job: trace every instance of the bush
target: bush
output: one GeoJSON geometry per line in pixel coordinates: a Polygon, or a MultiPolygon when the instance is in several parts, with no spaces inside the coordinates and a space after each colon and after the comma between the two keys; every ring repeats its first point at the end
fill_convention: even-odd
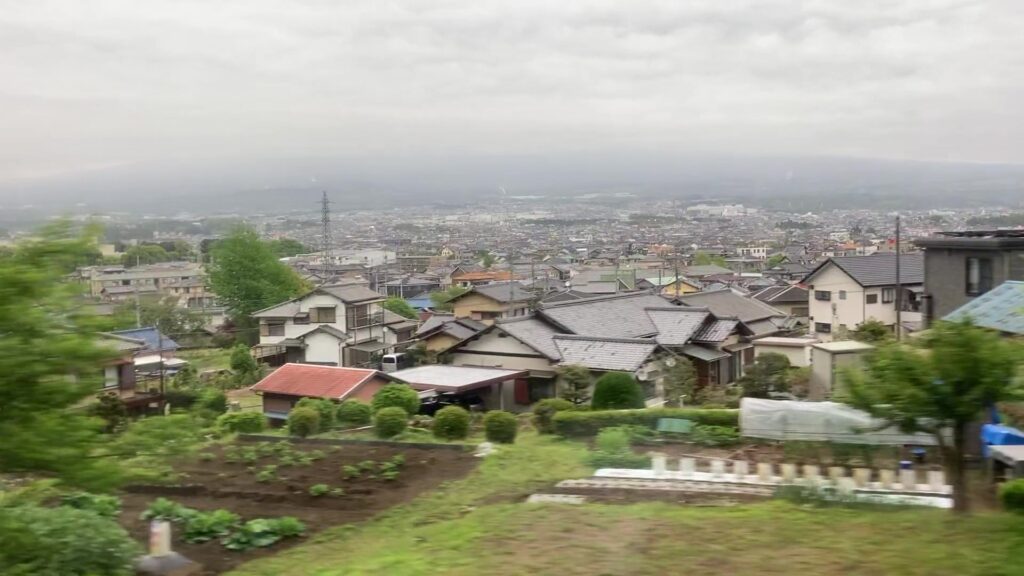
{"type": "Polygon", "coordinates": [[[311,496],[318,497],[327,494],[331,491],[330,487],[326,484],[316,484],[309,487],[308,492],[311,496]]]}
{"type": "Polygon", "coordinates": [[[567,400],[560,398],[548,398],[535,403],[532,409],[533,416],[532,420],[539,433],[544,434],[551,434],[555,432],[553,422],[553,418],[558,411],[570,410],[575,407],[573,403],[567,400]]]}
{"type": "Polygon", "coordinates": [[[355,427],[368,425],[371,421],[372,412],[371,408],[368,404],[355,400],[344,400],[338,407],[336,413],[336,419],[338,423],[344,427],[355,427]]]}
{"type": "Polygon", "coordinates": [[[435,437],[445,440],[453,440],[464,439],[468,436],[470,421],[470,415],[468,411],[463,408],[456,406],[448,406],[438,411],[435,415],[433,423],[433,433],[435,437]]]}
{"type": "Polygon", "coordinates": [[[308,406],[306,407],[295,407],[289,412],[287,422],[288,430],[290,435],[296,436],[304,438],[317,433],[320,429],[320,415],[318,411],[308,406]]]}
{"type": "Polygon", "coordinates": [[[1024,479],[1017,479],[1006,483],[1001,486],[999,493],[1000,500],[1006,510],[1024,514],[1024,479]]]}
{"type": "Polygon", "coordinates": [[[643,392],[633,376],[623,372],[609,372],[598,379],[595,385],[591,406],[596,410],[637,409],[644,407],[643,392]]]}
{"type": "Polygon", "coordinates": [[[223,414],[227,409],[227,398],[224,392],[220,390],[212,388],[207,388],[200,392],[198,397],[195,402],[194,408],[201,410],[205,410],[216,413],[218,415],[223,414]]]}
{"type": "Polygon", "coordinates": [[[266,418],[261,412],[249,411],[243,412],[231,412],[223,414],[217,418],[217,427],[223,431],[241,433],[258,433],[264,430],[266,423],[266,418]]]}
{"type": "Polygon", "coordinates": [[[191,390],[167,389],[164,394],[165,401],[173,408],[190,409],[197,401],[199,396],[197,391],[191,390]]]}
{"type": "Polygon", "coordinates": [[[0,554],[0,574],[40,575],[44,576],[133,575],[132,561],[141,551],[139,546],[117,522],[90,511],[64,507],[48,508],[32,505],[22,505],[10,507],[0,507],[0,540],[3,544],[0,554]]]}
{"type": "Polygon", "coordinates": [[[718,426],[738,426],[738,411],[725,409],[652,408],[640,410],[580,411],[561,411],[556,413],[553,419],[553,425],[556,433],[565,436],[593,436],[602,428],[624,425],[637,425],[655,429],[658,419],[665,418],[687,419],[699,424],[718,426]]]}
{"type": "Polygon", "coordinates": [[[650,464],[649,457],[633,453],[630,447],[631,439],[629,430],[622,427],[613,427],[600,430],[595,441],[595,450],[589,453],[587,457],[587,463],[591,466],[597,468],[647,468],[650,464]]]}
{"type": "Polygon", "coordinates": [[[617,453],[629,450],[631,443],[629,432],[619,427],[613,427],[600,430],[595,439],[595,446],[596,450],[609,453],[617,453]]]}
{"type": "MultiPolygon", "coordinates": [[[[510,412],[500,411],[490,411],[486,413],[483,420],[486,438],[488,441],[509,444],[514,443],[516,437],[518,424],[515,416],[510,412]]],[[[435,420],[435,428],[437,424],[435,420]]]]}
{"type": "Polygon", "coordinates": [[[121,508],[121,501],[118,497],[110,495],[94,494],[87,492],[76,492],[64,496],[61,500],[61,505],[78,509],[91,511],[101,516],[111,518],[115,518],[120,514],[121,508]]]}
{"type": "Polygon", "coordinates": [[[292,517],[284,517],[276,519],[257,519],[251,520],[240,526],[222,541],[223,545],[230,550],[242,551],[260,547],[267,547],[286,537],[294,537],[302,535],[305,531],[305,524],[292,517]]]}
{"type": "Polygon", "coordinates": [[[737,428],[726,426],[702,425],[696,425],[693,430],[690,436],[691,441],[699,445],[712,447],[721,446],[729,446],[737,443],[740,437],[737,428]]]}
{"type": "Polygon", "coordinates": [[[375,414],[381,410],[390,407],[397,407],[403,409],[409,417],[414,415],[419,411],[420,403],[417,392],[407,385],[403,384],[392,383],[386,385],[375,394],[372,400],[372,410],[375,414]]]}
{"type": "Polygon", "coordinates": [[[406,428],[409,415],[403,408],[395,406],[392,406],[383,408],[376,412],[374,420],[374,431],[377,436],[384,439],[391,438],[403,432],[406,428]]]}
{"type": "Polygon", "coordinates": [[[334,402],[326,399],[305,397],[301,399],[296,403],[295,407],[306,407],[311,408],[318,412],[319,416],[319,430],[324,431],[332,427],[334,423],[337,406],[334,402]]]}
{"type": "Polygon", "coordinates": [[[184,540],[191,543],[199,543],[226,536],[240,524],[240,516],[225,509],[219,509],[209,512],[197,512],[188,518],[185,524],[183,535],[184,540]]]}

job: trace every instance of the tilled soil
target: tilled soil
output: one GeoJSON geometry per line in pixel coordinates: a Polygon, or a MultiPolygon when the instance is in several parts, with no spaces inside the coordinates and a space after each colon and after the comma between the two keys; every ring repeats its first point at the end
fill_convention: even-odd
{"type": "MultiPolygon", "coordinates": [[[[295,451],[310,452],[319,449],[325,457],[307,465],[281,466],[279,456],[264,456],[254,463],[226,462],[222,448],[211,450],[212,459],[182,461],[175,468],[184,475],[178,486],[128,486],[122,495],[123,505],[121,522],[144,546],[148,540],[149,523],[138,518],[152,501],[162,496],[191,508],[205,511],[223,508],[240,515],[244,519],[295,516],[307,525],[306,538],[327,527],[363,521],[386,509],[405,502],[448,481],[464,477],[478,462],[471,454],[451,449],[353,444],[334,446],[296,444],[295,451]],[[405,460],[396,479],[370,478],[370,471],[357,478],[343,479],[342,467],[370,461],[384,462],[401,453],[405,460]],[[344,496],[311,496],[308,489],[317,483],[344,490],[344,496]],[[278,465],[275,479],[267,482],[256,481],[257,473],[268,465],[278,465]]],[[[227,550],[216,540],[199,544],[190,544],[180,539],[181,527],[175,527],[174,550],[203,565],[205,574],[221,574],[242,563],[261,556],[270,555],[302,542],[304,538],[283,540],[267,548],[240,552],[227,550]]]]}

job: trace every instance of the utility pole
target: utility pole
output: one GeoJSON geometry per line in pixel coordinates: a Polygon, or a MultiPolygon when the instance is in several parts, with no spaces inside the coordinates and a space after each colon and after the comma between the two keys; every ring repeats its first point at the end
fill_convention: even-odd
{"type": "Polygon", "coordinates": [[[902,327],[901,322],[902,302],[901,265],[901,227],[900,217],[897,213],[895,224],[895,241],[896,247],[895,270],[895,281],[896,327],[896,337],[898,341],[902,339],[902,327]]]}
{"type": "Polygon", "coordinates": [[[327,276],[328,266],[331,262],[331,246],[332,246],[330,234],[330,202],[327,195],[326,190],[322,191],[321,206],[321,244],[322,260],[323,264],[322,269],[326,282],[327,276]]]}
{"type": "Polygon", "coordinates": [[[165,395],[165,369],[163,353],[163,333],[157,325],[156,329],[158,337],[158,351],[160,360],[159,363],[159,377],[160,395],[159,408],[162,415],[164,414],[166,404],[165,395]]]}

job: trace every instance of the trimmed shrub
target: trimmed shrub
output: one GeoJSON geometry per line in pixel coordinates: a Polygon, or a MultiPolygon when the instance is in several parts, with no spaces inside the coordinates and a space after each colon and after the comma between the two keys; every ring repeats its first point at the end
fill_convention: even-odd
{"type": "Polygon", "coordinates": [[[212,388],[208,388],[201,391],[193,406],[196,409],[209,411],[219,415],[224,413],[227,409],[227,398],[224,392],[220,390],[212,388]]]}
{"type": "Polygon", "coordinates": [[[189,409],[198,401],[198,392],[191,390],[167,389],[164,393],[164,400],[174,409],[189,409]]]}
{"type": "Polygon", "coordinates": [[[553,422],[553,418],[558,411],[570,410],[575,407],[572,402],[561,398],[546,398],[534,404],[532,410],[533,416],[532,420],[539,433],[544,434],[552,434],[555,432],[553,422]]]}
{"type": "Polygon", "coordinates": [[[317,433],[320,429],[320,413],[313,408],[308,406],[302,407],[297,406],[290,411],[288,415],[287,423],[289,434],[293,436],[306,437],[317,433]]]}
{"type": "Polygon", "coordinates": [[[242,412],[231,412],[223,414],[217,418],[217,427],[223,431],[242,433],[258,433],[264,430],[266,423],[266,418],[261,412],[249,411],[242,412]]]}
{"type": "Polygon", "coordinates": [[[392,383],[386,385],[377,392],[374,396],[371,404],[373,413],[376,413],[385,408],[392,407],[397,407],[403,409],[409,417],[419,412],[420,402],[417,392],[407,385],[403,384],[392,383]]]}
{"type": "Polygon", "coordinates": [[[739,410],[720,409],[667,408],[653,408],[638,410],[580,411],[560,411],[553,416],[553,425],[556,433],[565,436],[593,436],[602,428],[624,425],[637,425],[655,429],[658,419],[665,418],[686,419],[692,421],[696,424],[738,427],[739,410]]]}
{"type": "Polygon", "coordinates": [[[595,450],[589,453],[587,457],[587,463],[591,466],[597,468],[648,468],[651,460],[646,456],[633,453],[631,449],[631,437],[628,429],[621,427],[605,428],[599,432],[595,440],[595,450]]]}
{"type": "Polygon", "coordinates": [[[379,438],[388,439],[402,433],[406,428],[409,415],[402,407],[392,406],[383,408],[376,412],[374,419],[374,429],[375,433],[379,438]]]}
{"type": "Polygon", "coordinates": [[[631,444],[629,432],[627,430],[617,427],[613,427],[600,430],[595,439],[595,449],[602,452],[615,453],[621,452],[629,450],[631,444]]]}
{"type": "Polygon", "coordinates": [[[336,419],[339,424],[344,427],[355,427],[368,425],[371,421],[372,414],[370,405],[356,400],[345,400],[337,407],[336,414],[336,419]]]}
{"type": "Polygon", "coordinates": [[[1008,482],[1002,485],[999,491],[999,496],[1004,508],[1008,511],[1024,514],[1024,479],[1016,479],[1008,482]]]}
{"type": "Polygon", "coordinates": [[[466,438],[469,432],[470,418],[469,412],[463,408],[456,406],[448,406],[438,411],[435,415],[433,423],[433,435],[439,439],[448,440],[456,440],[466,438]]]}
{"type": "Polygon", "coordinates": [[[707,425],[696,425],[693,430],[690,436],[691,441],[699,445],[712,447],[733,445],[739,442],[740,437],[736,427],[707,425]]]}
{"type": "Polygon", "coordinates": [[[594,410],[636,409],[645,407],[642,389],[633,376],[624,372],[609,372],[599,378],[595,384],[593,397],[591,405],[594,410]]]}
{"type": "MultiPolygon", "coordinates": [[[[518,424],[515,416],[508,412],[497,410],[499,411],[490,411],[486,413],[483,420],[486,438],[488,441],[509,444],[514,443],[517,432],[518,424]]],[[[435,427],[438,425],[435,420],[435,427]]]]}
{"type": "Polygon", "coordinates": [[[327,430],[333,426],[335,419],[335,414],[337,406],[334,402],[326,399],[305,397],[301,399],[296,403],[295,407],[308,407],[317,411],[319,415],[319,430],[327,430]]]}

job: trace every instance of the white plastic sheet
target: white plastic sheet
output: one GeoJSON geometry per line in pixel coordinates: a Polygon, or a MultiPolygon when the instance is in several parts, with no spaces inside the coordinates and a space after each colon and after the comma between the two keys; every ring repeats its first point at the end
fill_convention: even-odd
{"type": "Polygon", "coordinates": [[[791,440],[880,445],[910,445],[929,446],[937,444],[932,434],[906,434],[893,427],[876,430],[881,423],[866,413],[840,403],[828,402],[806,402],[743,398],[740,405],[740,431],[743,436],[776,440],[791,440]]]}

